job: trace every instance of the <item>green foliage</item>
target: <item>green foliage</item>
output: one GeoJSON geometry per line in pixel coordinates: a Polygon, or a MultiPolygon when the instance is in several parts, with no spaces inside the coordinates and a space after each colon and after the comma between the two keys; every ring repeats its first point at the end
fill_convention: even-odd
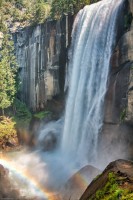
{"type": "Polygon", "coordinates": [[[6,138],[13,137],[17,135],[16,132],[15,127],[15,123],[12,118],[9,118],[4,116],[0,116],[0,141],[1,141],[6,138]]]}
{"type": "Polygon", "coordinates": [[[126,195],[121,197],[121,200],[133,200],[133,192],[127,192],[127,194],[126,195]]]}
{"type": "Polygon", "coordinates": [[[133,17],[131,12],[128,13],[128,14],[124,16],[124,26],[125,30],[129,30],[132,22],[133,17]]]}
{"type": "Polygon", "coordinates": [[[44,22],[44,21],[48,16],[50,12],[50,5],[48,3],[44,3],[44,1],[42,0],[37,0],[34,7],[33,14],[33,22],[40,23],[44,22]]]}
{"type": "Polygon", "coordinates": [[[14,115],[14,119],[16,122],[17,126],[28,126],[32,117],[32,114],[31,113],[25,104],[20,101],[21,100],[15,99],[13,107],[14,107],[14,113],[15,111],[14,115]]]}
{"type": "Polygon", "coordinates": [[[86,5],[90,5],[89,4],[97,2],[99,0],[53,0],[51,7],[51,14],[52,18],[59,18],[64,14],[75,14],[82,8],[86,5]]]}
{"type": "Polygon", "coordinates": [[[100,0],[29,0],[31,1],[23,0],[0,0],[0,21],[8,21],[9,24],[15,22],[20,22],[20,25],[24,26],[31,25],[37,23],[41,23],[45,21],[49,16],[50,18],[50,12],[52,17],[57,19],[61,17],[61,15],[66,14],[74,14],[76,13],[82,8],[86,5],[89,5],[90,3],[94,3],[100,0]]]}
{"type": "Polygon", "coordinates": [[[121,111],[120,116],[120,122],[123,122],[124,121],[126,117],[127,109],[125,108],[121,111]]]}
{"type": "Polygon", "coordinates": [[[123,182],[126,181],[126,177],[119,177],[116,173],[115,175],[112,171],[108,176],[108,180],[105,186],[101,189],[96,192],[95,196],[87,200],[120,200],[118,199],[123,200],[132,200],[133,198],[133,192],[127,189],[123,188],[119,186],[119,183],[123,181],[123,182]]]}
{"type": "Polygon", "coordinates": [[[77,12],[79,12],[77,11],[85,5],[88,4],[90,4],[90,0],[78,0],[80,1],[72,0],[53,0],[52,5],[51,12],[51,16],[55,18],[59,18],[61,15],[71,13],[69,14],[73,14],[77,12]]]}
{"type": "Polygon", "coordinates": [[[118,190],[117,189],[117,185],[115,175],[113,173],[109,173],[108,180],[108,181],[102,190],[98,190],[96,193],[96,200],[100,200],[103,199],[106,193],[113,193],[113,197],[114,199],[112,200],[115,200],[115,195],[114,191],[118,190]]]}
{"type": "Polygon", "coordinates": [[[0,0],[0,21],[5,22],[7,23],[4,23],[8,26],[9,24],[13,24],[15,22],[19,22],[20,24],[20,26],[26,26],[31,25],[36,23],[40,23],[44,22],[49,15],[51,6],[50,5],[50,1],[40,0],[29,0],[31,1],[23,0],[4,0],[0,0]]]}
{"type": "Polygon", "coordinates": [[[11,37],[10,35],[5,32],[4,35],[4,37],[2,43],[2,49],[0,52],[0,107],[3,111],[6,107],[7,109],[13,103],[16,91],[16,80],[15,82],[17,67],[16,60],[14,55],[14,51],[13,42],[10,37],[11,37]]]}
{"type": "Polygon", "coordinates": [[[42,119],[52,114],[50,111],[42,111],[40,112],[39,112],[35,114],[34,113],[34,117],[41,119],[42,119]]]}

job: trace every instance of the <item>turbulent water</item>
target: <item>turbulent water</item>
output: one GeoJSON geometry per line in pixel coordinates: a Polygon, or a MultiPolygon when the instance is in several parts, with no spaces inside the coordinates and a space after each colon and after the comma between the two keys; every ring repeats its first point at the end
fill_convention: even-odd
{"type": "Polygon", "coordinates": [[[96,160],[97,151],[98,137],[103,121],[103,117],[104,109],[103,109],[105,93],[106,93],[108,76],[109,70],[110,60],[112,49],[115,43],[116,31],[116,23],[122,0],[103,0],[101,2],[87,6],[82,10],[78,14],[75,20],[74,27],[72,35],[72,43],[70,59],[69,70],[70,81],[69,88],[69,92],[66,107],[63,135],[62,141],[61,143],[62,151],[69,156],[83,160],[86,159],[90,162],[96,160]]]}
{"type": "Polygon", "coordinates": [[[73,26],[71,47],[69,51],[69,62],[68,87],[69,89],[64,117],[56,122],[52,122],[43,128],[39,136],[39,145],[43,148],[46,137],[49,133],[55,134],[58,140],[58,149],[50,155],[46,156],[49,168],[51,168],[52,161],[54,158],[54,167],[52,167],[52,171],[56,170],[57,178],[62,177],[61,179],[68,177],[75,170],[87,164],[96,165],[97,157],[97,150],[99,135],[103,123],[104,109],[104,99],[107,88],[107,84],[110,65],[110,60],[113,48],[115,45],[117,20],[118,20],[119,13],[123,4],[124,0],[104,0],[86,7],[78,13],[73,26]],[[58,171],[60,167],[62,168],[58,171]]]}
{"type": "Polygon", "coordinates": [[[78,13],[74,23],[72,35],[72,44],[69,53],[69,85],[68,83],[69,90],[66,105],[66,109],[64,117],[56,122],[52,122],[43,128],[39,135],[38,139],[37,152],[23,156],[18,161],[18,170],[20,165],[22,168],[26,168],[33,177],[48,188],[58,189],[76,170],[86,164],[94,164],[97,159],[97,148],[100,131],[102,127],[104,110],[104,101],[107,85],[111,54],[115,43],[117,18],[122,4],[124,0],[104,0],[94,4],[87,6],[78,13]],[[47,141],[51,140],[58,143],[55,150],[51,151],[46,151],[45,145],[47,146],[47,141]]]}

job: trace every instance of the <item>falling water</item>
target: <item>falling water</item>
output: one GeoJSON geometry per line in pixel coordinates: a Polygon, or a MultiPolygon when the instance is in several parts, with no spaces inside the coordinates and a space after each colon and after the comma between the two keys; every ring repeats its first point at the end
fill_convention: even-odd
{"type": "Polygon", "coordinates": [[[104,110],[103,108],[105,95],[107,88],[107,83],[109,70],[110,60],[112,49],[115,43],[116,32],[115,30],[116,26],[116,22],[123,0],[104,0],[86,7],[79,12],[75,20],[72,35],[72,43],[70,53],[69,73],[70,79],[68,99],[67,100],[65,117],[64,128],[61,146],[64,153],[74,158],[85,160],[86,159],[90,162],[96,158],[97,150],[98,139],[98,135],[101,129],[103,121],[103,116],[104,110]]]}
{"type": "Polygon", "coordinates": [[[56,135],[58,142],[57,149],[51,153],[45,152],[45,156],[44,161],[46,162],[49,169],[49,177],[51,174],[51,169],[56,183],[58,178],[58,183],[65,180],[72,175],[73,172],[87,164],[91,164],[96,166],[97,158],[98,137],[103,124],[104,108],[104,101],[107,88],[108,75],[109,73],[110,60],[113,48],[115,44],[117,20],[123,4],[124,0],[103,0],[99,2],[83,8],[77,15],[74,24],[72,34],[72,43],[69,52],[68,80],[69,84],[68,85],[69,90],[66,105],[65,115],[57,122],[52,122],[46,126],[44,128],[41,132],[38,139],[38,147],[42,149],[47,135],[51,132],[56,135]]]}
{"type": "MultiPolygon", "coordinates": [[[[87,6],[78,13],[74,23],[71,48],[69,52],[69,85],[68,83],[69,91],[66,106],[65,114],[61,119],[56,122],[51,122],[41,130],[37,139],[37,150],[31,154],[23,153],[20,158],[15,160],[15,169],[23,169],[20,171],[28,171],[28,177],[33,177],[47,190],[58,190],[73,173],[85,164],[95,164],[97,153],[98,137],[103,123],[104,105],[104,101],[107,85],[110,61],[112,50],[115,44],[116,32],[116,24],[121,6],[124,0],[103,0],[97,3],[87,6]],[[50,137],[54,141],[58,140],[56,149],[48,152],[44,146],[46,138],[49,142],[50,137]],[[47,137],[48,133],[49,137],[47,137]]],[[[7,162],[7,167],[12,165],[7,162]]],[[[32,179],[27,179],[31,182],[32,179]]]]}

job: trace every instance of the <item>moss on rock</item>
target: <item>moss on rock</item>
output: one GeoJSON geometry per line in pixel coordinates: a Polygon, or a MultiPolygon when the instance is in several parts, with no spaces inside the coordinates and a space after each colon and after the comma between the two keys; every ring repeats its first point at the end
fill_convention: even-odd
{"type": "Polygon", "coordinates": [[[94,197],[87,199],[90,200],[133,200],[133,190],[132,190],[127,187],[125,187],[126,183],[128,184],[129,181],[127,176],[126,175],[124,176],[120,176],[117,174],[113,172],[110,172],[108,176],[108,180],[104,187],[96,192],[95,196],[92,196],[94,197]]]}

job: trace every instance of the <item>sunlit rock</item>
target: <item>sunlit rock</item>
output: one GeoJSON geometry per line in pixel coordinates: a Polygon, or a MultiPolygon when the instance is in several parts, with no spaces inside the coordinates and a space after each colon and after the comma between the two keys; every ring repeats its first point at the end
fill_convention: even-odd
{"type": "Polygon", "coordinates": [[[14,34],[15,47],[17,60],[19,67],[19,72],[21,84],[20,85],[20,99],[28,105],[28,107],[35,111],[35,110],[39,110],[44,108],[47,101],[51,99],[55,96],[64,93],[65,68],[66,64],[66,49],[65,36],[66,32],[65,27],[66,29],[65,23],[66,23],[65,19],[60,21],[47,21],[43,24],[38,25],[34,27],[28,27],[15,33],[14,34]]]}
{"type": "Polygon", "coordinates": [[[79,200],[82,195],[91,181],[99,174],[102,172],[95,167],[88,165],[84,167],[72,176],[62,188],[59,195],[61,200],[70,200],[68,199],[75,200],[79,200]]]}

